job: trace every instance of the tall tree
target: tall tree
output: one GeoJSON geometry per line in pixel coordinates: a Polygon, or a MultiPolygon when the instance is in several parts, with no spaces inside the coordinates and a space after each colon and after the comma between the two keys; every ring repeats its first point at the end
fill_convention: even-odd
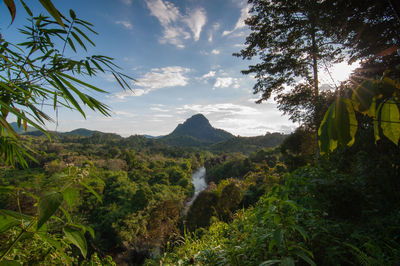
{"type": "Polygon", "coordinates": [[[340,46],[334,43],[327,31],[329,19],[327,15],[325,2],[314,0],[296,0],[292,1],[282,0],[265,1],[261,0],[250,0],[252,16],[245,21],[252,31],[246,39],[247,47],[235,55],[244,59],[259,58],[259,62],[242,71],[245,74],[255,74],[257,81],[254,87],[254,93],[262,93],[259,103],[270,98],[275,93],[279,109],[290,115],[290,119],[296,122],[301,122],[311,128],[316,129],[322,119],[318,115],[320,107],[319,72],[320,66],[329,62],[337,62],[342,59],[340,46]]]}
{"type": "Polygon", "coordinates": [[[366,78],[370,78],[374,79],[381,76],[383,72],[390,69],[392,72],[391,78],[400,78],[400,72],[396,67],[400,62],[400,56],[397,52],[400,47],[400,5],[398,1],[388,0],[377,1],[373,0],[352,1],[342,0],[329,1],[331,15],[332,33],[337,41],[344,44],[349,56],[349,62],[360,61],[360,67],[353,77],[353,81],[357,83],[366,78]]]}

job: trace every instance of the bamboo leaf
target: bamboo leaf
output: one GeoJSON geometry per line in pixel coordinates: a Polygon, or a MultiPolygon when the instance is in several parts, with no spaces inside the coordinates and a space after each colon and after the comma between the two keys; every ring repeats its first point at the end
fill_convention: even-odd
{"type": "Polygon", "coordinates": [[[60,15],[60,14],[53,4],[51,0],[39,0],[42,5],[49,13],[57,22],[60,25],[64,28],[65,28],[65,26],[60,15]]]}
{"type": "Polygon", "coordinates": [[[84,44],[77,34],[75,32],[71,31],[72,36],[74,37],[77,42],[82,46],[80,47],[83,47],[85,51],[87,50],[86,46],[84,44]]]}
{"type": "Polygon", "coordinates": [[[16,9],[15,4],[13,0],[3,0],[8,9],[10,14],[12,18],[11,24],[12,24],[15,18],[16,13],[16,9]]]}
{"type": "Polygon", "coordinates": [[[27,6],[23,0],[20,0],[20,1],[23,6],[25,10],[28,14],[28,15],[32,17],[33,15],[31,11],[28,6],[27,6]]]}
{"type": "Polygon", "coordinates": [[[82,36],[90,43],[94,46],[96,46],[94,42],[92,41],[91,40],[91,39],[87,37],[87,35],[82,32],[79,28],[74,26],[73,29],[74,29],[82,36]]]}

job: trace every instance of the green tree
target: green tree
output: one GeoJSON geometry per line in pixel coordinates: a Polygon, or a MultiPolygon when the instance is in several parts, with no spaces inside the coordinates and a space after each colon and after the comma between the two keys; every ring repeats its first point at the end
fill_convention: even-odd
{"type": "Polygon", "coordinates": [[[245,21],[252,31],[246,39],[247,47],[235,55],[244,59],[261,59],[241,72],[245,74],[254,74],[257,81],[253,88],[255,94],[262,93],[261,98],[256,102],[260,103],[270,98],[272,94],[276,94],[275,98],[278,102],[278,108],[286,114],[295,122],[303,122],[315,129],[318,125],[319,95],[320,97],[318,72],[322,64],[341,61],[340,47],[333,42],[327,22],[326,15],[327,1],[308,0],[304,1],[285,1],[281,0],[273,1],[250,0],[252,16],[245,21]],[[294,88],[289,92],[285,92],[286,85],[294,88]]]}
{"type": "MultiPolygon", "coordinates": [[[[84,105],[106,116],[110,115],[108,106],[93,97],[93,93],[107,93],[105,91],[84,81],[82,77],[93,77],[100,73],[111,73],[123,88],[131,89],[129,82],[131,78],[119,72],[119,67],[114,63],[112,58],[102,55],[94,55],[76,59],[65,56],[67,49],[78,56],[78,47],[87,51],[88,46],[95,45],[86,33],[98,34],[93,30],[92,24],[77,17],[74,11],[70,10],[68,18],[60,13],[50,1],[40,0],[41,4],[45,7],[52,17],[46,16],[42,14],[35,16],[26,4],[22,1],[21,2],[29,18],[29,24],[19,30],[21,34],[25,36],[26,41],[18,44],[7,41],[6,36],[0,35],[0,112],[0,155],[6,164],[15,165],[16,161],[22,165],[27,166],[24,156],[32,157],[27,152],[28,147],[23,147],[18,141],[19,136],[9,124],[10,117],[16,118],[19,126],[23,126],[25,130],[29,124],[50,136],[44,126],[46,121],[53,121],[49,114],[43,112],[41,108],[43,104],[52,106],[56,110],[61,107],[76,110],[85,118],[84,105]]],[[[13,0],[3,0],[10,12],[13,20],[17,11],[13,0]]]]}

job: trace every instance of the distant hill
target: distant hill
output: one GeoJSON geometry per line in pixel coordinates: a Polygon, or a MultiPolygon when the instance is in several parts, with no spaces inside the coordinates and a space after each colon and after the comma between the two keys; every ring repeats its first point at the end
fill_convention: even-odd
{"type": "Polygon", "coordinates": [[[29,126],[27,126],[27,130],[25,131],[22,125],[20,126],[22,127],[18,127],[18,123],[17,122],[14,122],[10,123],[11,127],[17,132],[15,133],[21,134],[27,132],[31,132],[38,131],[36,128],[29,126]]]}
{"type": "Polygon", "coordinates": [[[272,148],[280,145],[283,141],[288,135],[283,134],[279,133],[269,133],[263,136],[247,137],[237,137],[221,142],[211,145],[208,149],[213,152],[240,152],[244,154],[250,154],[251,152],[266,148],[272,148]]]}
{"type": "Polygon", "coordinates": [[[193,147],[208,146],[212,144],[234,138],[232,134],[226,131],[212,127],[208,120],[204,115],[200,114],[196,114],[188,119],[182,124],[178,125],[173,132],[168,135],[159,139],[170,145],[177,146],[193,147]]]}
{"type": "MultiPolygon", "coordinates": [[[[86,137],[90,137],[94,135],[96,133],[102,134],[106,134],[99,131],[84,129],[85,128],[80,128],[67,132],[63,132],[49,131],[50,135],[55,136],[71,136],[86,137]]],[[[34,128],[36,130],[31,131],[23,132],[25,131],[20,132],[20,134],[34,136],[43,136],[45,135],[43,132],[39,131],[34,128]]]]}
{"type": "Polygon", "coordinates": [[[98,131],[89,130],[84,128],[78,128],[80,129],[76,129],[69,132],[65,132],[61,134],[69,136],[73,135],[85,137],[89,137],[93,135],[93,134],[97,132],[101,133],[98,131]]]}

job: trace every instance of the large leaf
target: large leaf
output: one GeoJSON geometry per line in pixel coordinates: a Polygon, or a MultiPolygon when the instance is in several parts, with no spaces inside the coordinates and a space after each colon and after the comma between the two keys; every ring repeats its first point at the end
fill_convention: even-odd
{"type": "Polygon", "coordinates": [[[72,208],[74,204],[79,195],[79,193],[76,189],[71,187],[72,188],[68,188],[63,191],[62,192],[64,199],[70,208],[72,208]]]}
{"type": "Polygon", "coordinates": [[[37,229],[41,229],[40,228],[57,210],[61,204],[63,200],[63,195],[59,192],[51,192],[45,194],[40,198],[39,203],[39,213],[37,225],[37,229]]]}
{"type": "Polygon", "coordinates": [[[374,97],[377,93],[377,89],[375,83],[371,81],[368,80],[363,82],[353,91],[352,98],[354,104],[354,108],[358,111],[362,113],[366,113],[369,109],[372,103],[373,96],[374,97]]]}
{"type": "Polygon", "coordinates": [[[4,213],[0,212],[0,233],[2,233],[19,224],[20,224],[20,221],[17,219],[11,216],[7,215],[4,213]]]}
{"type": "Polygon", "coordinates": [[[320,126],[319,130],[318,130],[320,151],[321,154],[327,153],[334,150],[337,146],[337,141],[332,138],[330,132],[331,134],[332,123],[334,112],[334,104],[332,104],[328,109],[326,113],[325,114],[320,126]]]}
{"type": "Polygon", "coordinates": [[[319,143],[321,154],[332,151],[337,148],[338,144],[351,146],[355,140],[355,136],[357,129],[358,125],[353,107],[351,100],[339,98],[331,105],[325,114],[324,118],[321,123],[318,133],[319,137],[319,143]]]}
{"type": "Polygon", "coordinates": [[[79,248],[83,256],[86,258],[87,252],[87,244],[84,235],[81,230],[77,230],[74,228],[68,226],[63,228],[64,233],[67,239],[73,244],[79,248]]]}
{"type": "Polygon", "coordinates": [[[395,101],[391,99],[381,104],[380,111],[380,117],[379,121],[381,126],[383,135],[384,135],[396,145],[398,144],[400,137],[400,114],[399,109],[396,102],[395,101]]]}
{"type": "Polygon", "coordinates": [[[32,221],[32,217],[21,213],[9,210],[6,210],[0,209],[0,233],[4,232],[16,225],[21,225],[21,224],[26,227],[32,221]]]}

